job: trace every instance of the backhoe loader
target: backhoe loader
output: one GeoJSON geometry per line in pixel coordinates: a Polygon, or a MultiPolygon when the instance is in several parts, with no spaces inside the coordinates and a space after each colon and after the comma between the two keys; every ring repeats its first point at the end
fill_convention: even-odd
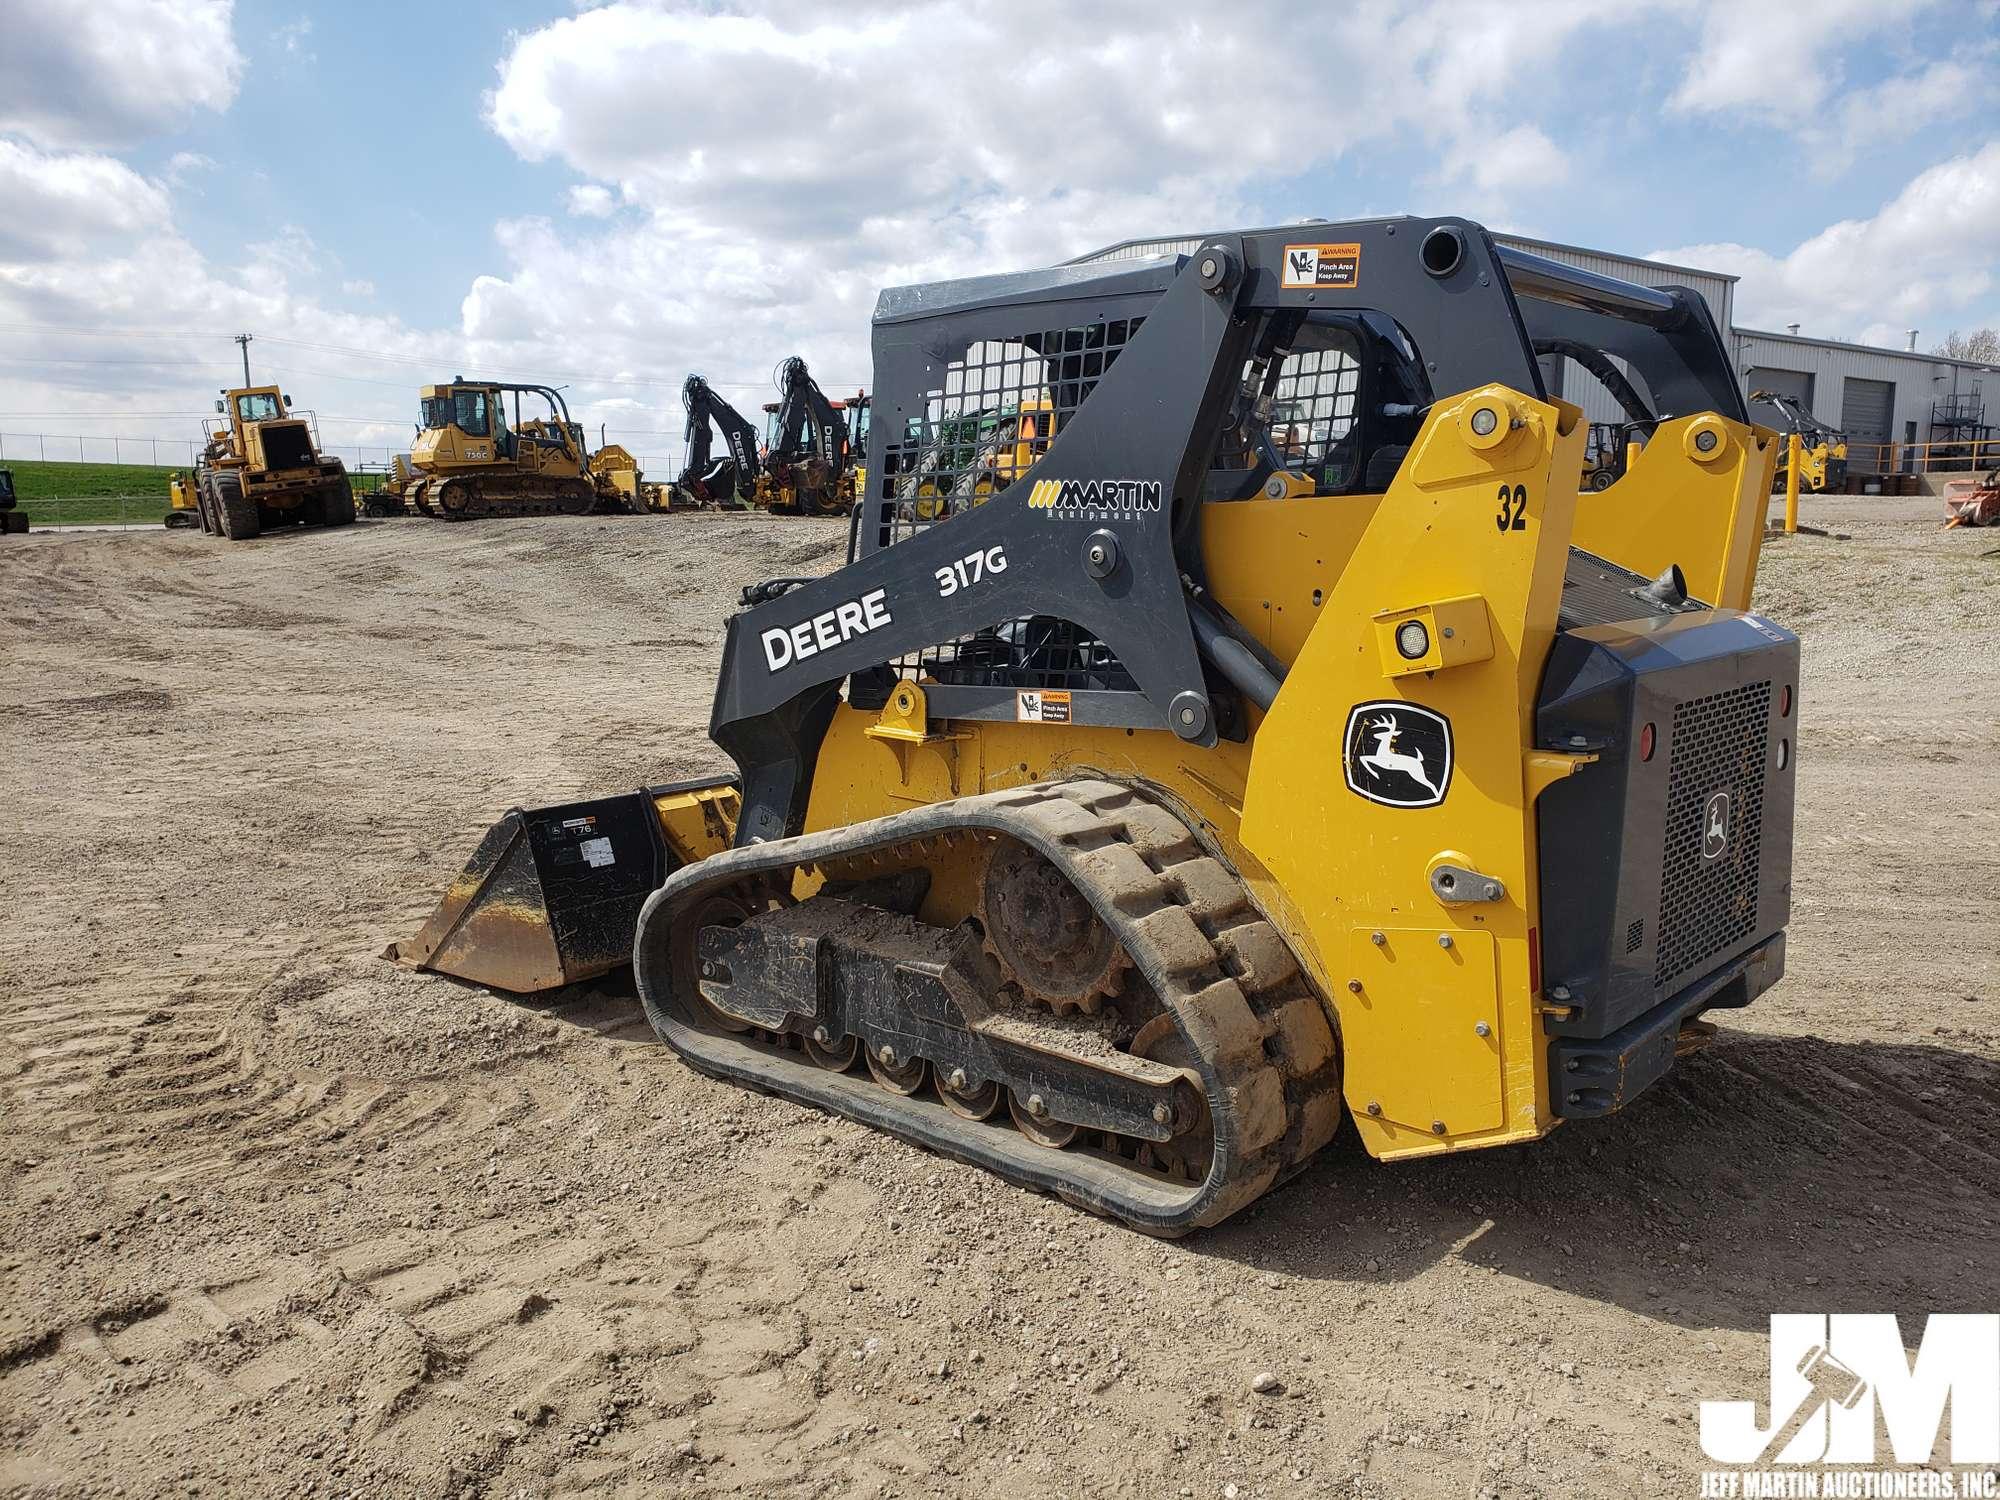
{"type": "Polygon", "coordinates": [[[713,390],[700,374],[689,374],[683,385],[687,458],[682,474],[670,486],[671,504],[689,508],[751,509],[761,474],[756,428],[713,390]],[[718,457],[712,454],[712,428],[722,431],[726,452],[718,457]]]}
{"type": "Polygon", "coordinates": [[[697,1070],[859,1121],[1157,1235],[1215,1224],[1290,1177],[1348,1121],[1367,1152],[1389,1160],[1518,1143],[1623,1109],[1782,973],[1789,902],[1799,691],[1798,638],[1750,609],[1775,440],[1750,422],[1721,335],[1694,291],[1626,284],[1496,244],[1471,221],[1404,217],[1218,234],[1187,255],[887,290],[873,318],[875,420],[847,565],[825,577],[754,586],[728,624],[709,731],[738,774],[506,814],[398,960],[522,994],[631,969],[657,1036],[697,1070]],[[1545,393],[1537,357],[1557,348],[1630,372],[1616,396],[1650,437],[1609,492],[1581,488],[1587,428],[1580,409],[1545,393]],[[981,462],[964,422],[1004,410],[1042,413],[1048,442],[986,495],[937,472],[935,514],[916,514],[898,482],[943,447],[981,462]]]}
{"type": "Polygon", "coordinates": [[[780,365],[776,378],[782,400],[767,406],[768,440],[755,488],[754,503],[779,515],[836,515],[848,513],[854,498],[854,451],[843,409],[825,397],[801,357],[791,356],[780,365]]]}

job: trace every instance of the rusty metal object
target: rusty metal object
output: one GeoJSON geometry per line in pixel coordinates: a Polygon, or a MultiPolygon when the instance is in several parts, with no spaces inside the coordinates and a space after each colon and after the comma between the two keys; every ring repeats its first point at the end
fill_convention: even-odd
{"type": "Polygon", "coordinates": [[[1957,527],[1984,527],[2000,525],[2000,469],[1996,469],[1975,482],[1958,481],[1948,485],[1945,496],[1947,514],[1946,529],[1957,527]]]}
{"type": "Polygon", "coordinates": [[[1023,995],[1060,1013],[1081,1009],[1094,1015],[1121,988],[1128,957],[1086,899],[1053,863],[1021,844],[1004,840],[993,849],[982,884],[979,915],[985,935],[984,948],[1023,995]]]}

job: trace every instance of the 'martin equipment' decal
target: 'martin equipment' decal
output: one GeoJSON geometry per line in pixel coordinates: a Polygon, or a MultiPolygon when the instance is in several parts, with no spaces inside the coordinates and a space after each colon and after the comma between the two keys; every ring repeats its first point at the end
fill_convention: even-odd
{"type": "Polygon", "coordinates": [[[1035,480],[1027,498],[1028,509],[1059,517],[1102,520],[1159,513],[1165,508],[1162,482],[1118,479],[1056,480],[1035,480]]]}
{"type": "Polygon", "coordinates": [[[1412,808],[1432,807],[1444,801],[1454,765],[1450,722],[1441,714],[1403,701],[1375,701],[1354,706],[1348,718],[1343,751],[1344,778],[1349,789],[1368,800],[1388,806],[1412,808]]]}

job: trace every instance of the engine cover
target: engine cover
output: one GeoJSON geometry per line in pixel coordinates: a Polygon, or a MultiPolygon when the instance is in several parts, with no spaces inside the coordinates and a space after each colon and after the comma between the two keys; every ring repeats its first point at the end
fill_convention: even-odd
{"type": "MultiPolygon", "coordinates": [[[[1543,995],[1554,1005],[1568,1005],[1569,1017],[1547,1023],[1557,1037],[1605,1039],[1649,1016],[1669,1032],[1701,1008],[1746,1003],[1750,995],[1710,981],[1781,932],[1789,918],[1799,651],[1796,637],[1756,615],[1701,609],[1571,629],[1556,638],[1545,673],[1537,717],[1537,742],[1545,750],[1595,750],[1597,762],[1546,789],[1537,803],[1541,890],[1543,995]]],[[[1771,963],[1749,965],[1763,987],[1776,977],[1771,963]]]]}

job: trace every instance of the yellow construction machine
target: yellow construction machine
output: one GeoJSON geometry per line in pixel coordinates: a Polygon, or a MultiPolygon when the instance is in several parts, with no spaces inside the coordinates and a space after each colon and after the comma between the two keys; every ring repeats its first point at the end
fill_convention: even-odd
{"type": "Polygon", "coordinates": [[[657,1036],[697,1070],[844,1116],[1159,1235],[1216,1223],[1289,1178],[1348,1121],[1367,1153],[1390,1160],[1518,1143],[1628,1107],[1783,972],[1801,689],[1797,637],[1751,608],[1775,437],[1749,421],[1722,336],[1694,291],[1627,284],[1502,246],[1465,219],[1392,218],[1217,234],[1186,255],[885,291],[874,316],[875,422],[845,568],[753,587],[729,622],[709,730],[738,773],[505,815],[417,936],[389,950],[401,962],[528,994],[630,971],[657,1036]],[[1583,349],[1620,362],[1628,419],[1650,437],[1610,492],[1584,488],[1584,414],[1544,390],[1539,358],[1583,349]],[[912,473],[932,483],[933,514],[901,491],[912,473]],[[989,449],[1009,413],[1006,465],[989,449]]]}
{"type": "MultiPolygon", "coordinates": [[[[195,518],[204,532],[240,542],[283,524],[342,526],[355,520],[352,485],[341,460],[322,454],[306,416],[292,413],[292,401],[276,386],[225,389],[215,404],[217,416],[204,420],[205,449],[198,460],[191,487],[195,518]]],[[[172,512],[184,511],[188,481],[178,478],[169,484],[172,512]]],[[[171,511],[166,524],[176,525],[171,511]]]]}
{"type": "Polygon", "coordinates": [[[200,503],[193,477],[183,471],[176,471],[170,475],[168,483],[169,508],[163,519],[163,525],[169,529],[193,529],[201,524],[200,503]]]}
{"type": "Polygon", "coordinates": [[[571,420],[561,392],[543,385],[466,381],[461,377],[448,384],[427,385],[420,390],[420,430],[408,458],[416,476],[405,492],[408,505],[422,514],[454,521],[488,516],[573,515],[625,508],[610,485],[598,483],[580,426],[571,420]],[[543,403],[543,413],[523,421],[520,406],[525,395],[543,403]],[[513,396],[513,421],[507,420],[506,397],[513,396]]]}
{"type": "Polygon", "coordinates": [[[831,401],[822,393],[803,359],[794,355],[780,365],[776,379],[783,398],[765,406],[767,421],[766,439],[754,488],[754,504],[773,513],[800,515],[846,515],[854,502],[856,453],[842,404],[831,401]]]}
{"type": "Polygon", "coordinates": [[[1789,460],[1789,436],[1796,435],[1800,439],[1799,490],[1803,493],[1821,493],[1831,489],[1837,492],[1845,486],[1848,470],[1848,442],[1845,434],[1819,420],[1802,401],[1791,395],[1760,390],[1752,393],[1749,399],[1752,406],[1765,405],[1777,412],[1779,441],[1773,482],[1776,489],[1786,489],[1789,460]]]}
{"type": "Polygon", "coordinates": [[[612,507],[638,513],[653,511],[663,512],[673,509],[671,486],[648,482],[637,458],[622,446],[604,442],[601,429],[599,449],[590,456],[589,468],[602,500],[612,507]]]}
{"type": "Polygon", "coordinates": [[[374,488],[363,492],[357,497],[361,515],[373,518],[387,518],[411,514],[407,496],[417,476],[408,453],[390,455],[385,471],[374,488]]]}

